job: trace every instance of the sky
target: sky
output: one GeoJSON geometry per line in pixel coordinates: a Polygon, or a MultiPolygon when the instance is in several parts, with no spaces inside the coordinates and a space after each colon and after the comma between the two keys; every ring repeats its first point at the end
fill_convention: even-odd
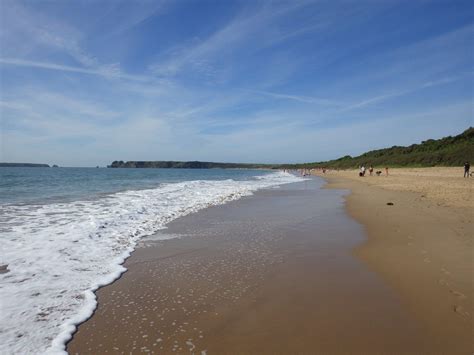
{"type": "Polygon", "coordinates": [[[24,1],[0,0],[0,161],[57,164],[61,166],[105,166],[115,160],[187,160],[270,163],[321,161],[395,145],[409,145],[426,139],[458,134],[473,124],[474,32],[474,1],[373,0],[331,1],[130,0],[24,1]]]}

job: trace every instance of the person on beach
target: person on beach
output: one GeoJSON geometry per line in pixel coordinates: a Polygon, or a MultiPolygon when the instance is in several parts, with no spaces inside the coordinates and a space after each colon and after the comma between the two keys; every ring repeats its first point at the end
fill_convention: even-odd
{"type": "Polygon", "coordinates": [[[388,171],[388,167],[385,167],[386,176],[390,175],[389,174],[388,171]]]}
{"type": "Polygon", "coordinates": [[[370,166],[369,169],[369,173],[371,177],[373,174],[373,169],[374,171],[373,166],[370,166]]]}
{"type": "Polygon", "coordinates": [[[465,162],[464,165],[464,178],[469,178],[470,174],[470,164],[469,162],[465,162]]]}

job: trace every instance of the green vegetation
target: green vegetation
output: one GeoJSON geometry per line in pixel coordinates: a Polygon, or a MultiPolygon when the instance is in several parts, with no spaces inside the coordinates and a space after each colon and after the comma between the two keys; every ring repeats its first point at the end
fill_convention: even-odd
{"type": "Polygon", "coordinates": [[[347,169],[348,168],[356,168],[362,165],[369,166],[412,167],[453,166],[462,166],[465,161],[474,162],[474,128],[470,127],[462,133],[453,137],[449,136],[438,140],[431,139],[421,142],[421,144],[414,144],[407,147],[399,146],[370,151],[356,157],[352,157],[348,155],[335,160],[320,162],[300,164],[282,165],[283,168],[314,168],[319,167],[347,169]]]}

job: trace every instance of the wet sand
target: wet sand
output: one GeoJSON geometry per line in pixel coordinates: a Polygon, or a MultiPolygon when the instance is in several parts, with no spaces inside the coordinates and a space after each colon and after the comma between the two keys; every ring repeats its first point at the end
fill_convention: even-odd
{"type": "Polygon", "coordinates": [[[365,240],[363,228],[345,213],[342,191],[320,189],[323,181],[317,178],[306,182],[286,185],[278,189],[260,191],[254,195],[222,206],[212,207],[172,222],[168,229],[144,241],[126,262],[127,271],[118,281],[97,291],[99,306],[93,317],[81,325],[68,346],[69,353],[170,353],[245,354],[292,353],[323,354],[442,353],[438,342],[404,304],[392,287],[350,254],[351,250],[365,240]],[[176,236],[180,238],[159,240],[176,236]]]}

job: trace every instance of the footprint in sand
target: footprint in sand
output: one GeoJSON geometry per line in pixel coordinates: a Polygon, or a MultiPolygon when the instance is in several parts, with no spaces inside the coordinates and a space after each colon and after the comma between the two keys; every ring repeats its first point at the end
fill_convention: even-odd
{"type": "Polygon", "coordinates": [[[441,268],[441,271],[446,275],[451,275],[451,272],[450,272],[444,268],[441,268]]]}
{"type": "Polygon", "coordinates": [[[464,299],[467,297],[464,294],[458,291],[452,290],[450,290],[450,294],[451,292],[452,294],[460,299],[464,299]]]}
{"type": "Polygon", "coordinates": [[[470,316],[469,314],[462,306],[458,305],[454,305],[453,308],[454,312],[456,312],[456,313],[464,318],[469,318],[470,316]]]}
{"type": "Polygon", "coordinates": [[[426,263],[430,263],[432,261],[428,258],[425,258],[423,261],[426,263]]]}
{"type": "Polygon", "coordinates": [[[445,286],[449,286],[449,284],[446,280],[442,279],[441,278],[438,282],[440,285],[445,286]]]}

